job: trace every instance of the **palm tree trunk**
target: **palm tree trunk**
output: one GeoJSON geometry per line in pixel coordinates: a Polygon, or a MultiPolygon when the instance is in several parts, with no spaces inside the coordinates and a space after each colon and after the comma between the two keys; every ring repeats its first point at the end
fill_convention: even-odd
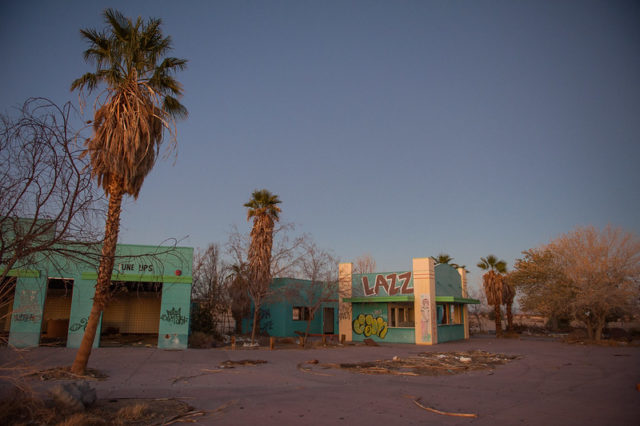
{"type": "Polygon", "coordinates": [[[496,304],[495,306],[494,304],[495,319],[496,333],[496,337],[502,337],[501,313],[501,309],[500,304],[496,304]]]}
{"type": "Polygon", "coordinates": [[[506,305],[507,325],[507,329],[509,332],[513,331],[513,319],[512,308],[512,304],[508,304],[506,305]]]}
{"type": "Polygon", "coordinates": [[[123,187],[122,180],[112,179],[109,190],[109,203],[107,217],[105,227],[105,233],[97,279],[93,304],[88,320],[84,335],[73,364],[71,368],[71,373],[82,375],[85,371],[90,356],[100,317],[107,303],[113,268],[119,229],[121,206],[123,195],[123,187]]]}
{"type": "Polygon", "coordinates": [[[254,309],[253,322],[252,326],[251,343],[253,345],[255,341],[257,326],[258,328],[258,321],[259,313],[261,305],[259,301],[256,301],[254,309]]]}

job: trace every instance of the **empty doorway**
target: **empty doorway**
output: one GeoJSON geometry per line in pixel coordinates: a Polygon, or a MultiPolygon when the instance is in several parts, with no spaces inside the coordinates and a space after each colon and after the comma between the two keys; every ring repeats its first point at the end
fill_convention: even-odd
{"type": "Polygon", "coordinates": [[[47,282],[47,288],[43,312],[40,343],[41,345],[52,346],[66,346],[71,308],[73,287],[74,280],[63,278],[49,278],[47,282]]]}
{"type": "Polygon", "coordinates": [[[324,308],[323,311],[323,334],[334,334],[334,308],[324,308]]]}
{"type": "Polygon", "coordinates": [[[162,294],[162,283],[128,282],[112,282],[112,297],[107,307],[103,313],[100,346],[121,346],[125,345],[144,346],[157,346],[159,328],[162,294]]]}

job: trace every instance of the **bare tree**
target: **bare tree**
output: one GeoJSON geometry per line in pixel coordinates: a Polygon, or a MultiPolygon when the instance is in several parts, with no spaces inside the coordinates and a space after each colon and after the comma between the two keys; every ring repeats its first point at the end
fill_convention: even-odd
{"type": "Polygon", "coordinates": [[[338,301],[338,261],[329,251],[319,248],[313,241],[306,241],[303,246],[303,254],[299,265],[302,278],[309,280],[304,282],[298,281],[282,289],[284,298],[291,303],[305,307],[307,311],[306,322],[306,328],[303,343],[307,341],[312,321],[320,308],[326,303],[338,301]]]}
{"type": "Polygon", "coordinates": [[[355,259],[353,266],[353,274],[360,274],[371,273],[376,272],[376,262],[372,255],[367,253],[362,255],[355,259]]]}
{"type": "Polygon", "coordinates": [[[575,291],[566,278],[561,264],[555,254],[548,247],[541,247],[523,252],[524,257],[516,260],[514,269],[509,275],[510,282],[519,290],[520,296],[518,300],[522,310],[538,313],[547,317],[550,328],[554,330],[558,329],[560,320],[569,320],[571,316],[571,303],[575,296],[575,291]]]}
{"type": "Polygon", "coordinates": [[[592,226],[590,227],[580,227],[573,231],[560,237],[551,243],[550,248],[560,260],[566,279],[575,290],[575,297],[571,304],[574,317],[585,324],[590,339],[600,340],[609,316],[620,316],[625,313],[637,312],[640,295],[640,240],[635,235],[610,226],[601,231],[592,226]]]}
{"type": "Polygon", "coordinates": [[[531,308],[543,313],[549,312],[555,315],[567,312],[572,318],[582,322],[585,326],[590,339],[600,340],[608,318],[637,312],[640,299],[640,239],[632,233],[608,226],[601,231],[591,226],[577,228],[573,231],[559,237],[544,247],[525,252],[525,258],[517,261],[513,277],[514,282],[524,294],[521,300],[525,308],[531,308]]]}
{"type": "Polygon", "coordinates": [[[228,318],[230,310],[230,299],[228,291],[228,284],[230,280],[229,267],[222,261],[219,247],[215,244],[209,244],[206,250],[197,252],[194,257],[193,272],[192,300],[198,304],[197,311],[192,317],[192,328],[204,332],[218,334],[220,328],[228,329],[230,325],[224,323],[228,318]]]}
{"type": "Polygon", "coordinates": [[[475,318],[480,332],[484,332],[482,320],[482,315],[488,311],[488,306],[484,292],[474,288],[468,288],[468,297],[480,300],[480,304],[468,304],[468,312],[470,316],[475,318]]]}
{"type": "Polygon", "coordinates": [[[101,205],[86,167],[87,162],[79,158],[80,149],[79,134],[71,128],[70,119],[73,109],[70,102],[61,107],[46,99],[31,97],[16,114],[1,114],[0,119],[0,300],[8,302],[16,281],[7,278],[11,270],[27,267],[55,255],[86,262],[96,252],[91,250],[100,239],[94,223],[101,205]]]}
{"type": "MultiPolygon", "coordinates": [[[[233,279],[230,285],[230,292],[232,307],[237,324],[241,324],[242,318],[246,317],[250,307],[246,300],[247,295],[255,308],[257,299],[263,300],[274,296],[269,282],[267,286],[260,285],[257,281],[251,279],[250,275],[248,255],[251,239],[249,234],[240,232],[235,225],[231,230],[225,249],[231,259],[233,279]]],[[[299,265],[304,253],[303,247],[308,238],[307,234],[294,235],[295,225],[288,223],[277,223],[274,228],[273,235],[273,244],[271,254],[271,273],[272,277],[296,276],[299,272],[299,265]]],[[[255,327],[257,333],[260,324],[259,317],[255,327]]],[[[260,315],[259,307],[255,314],[260,315]]]]}

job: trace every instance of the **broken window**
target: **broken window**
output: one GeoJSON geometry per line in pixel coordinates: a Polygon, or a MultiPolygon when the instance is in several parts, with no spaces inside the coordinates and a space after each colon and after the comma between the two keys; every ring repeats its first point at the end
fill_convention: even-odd
{"type": "Polygon", "coordinates": [[[463,323],[462,312],[462,305],[458,304],[448,303],[439,303],[436,305],[437,309],[437,321],[438,325],[461,324],[463,323]]]}
{"type": "Polygon", "coordinates": [[[308,307],[293,307],[292,315],[292,319],[295,321],[309,320],[311,316],[310,311],[308,307]]]}
{"type": "Polygon", "coordinates": [[[388,309],[389,327],[415,327],[414,311],[414,307],[413,303],[398,303],[394,304],[389,304],[388,309]]]}

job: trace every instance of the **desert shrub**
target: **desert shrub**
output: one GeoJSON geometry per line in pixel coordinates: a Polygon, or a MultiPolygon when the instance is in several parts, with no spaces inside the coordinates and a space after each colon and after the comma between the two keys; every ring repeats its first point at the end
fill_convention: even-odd
{"type": "Polygon", "coordinates": [[[192,348],[201,348],[203,349],[212,347],[215,341],[214,336],[200,331],[194,331],[189,337],[189,346],[192,348]]]}
{"type": "Polygon", "coordinates": [[[30,394],[21,389],[15,387],[4,396],[0,401],[0,424],[6,424],[27,423],[32,419],[33,413],[39,412],[45,407],[41,400],[35,398],[30,394]]]}
{"type": "Polygon", "coordinates": [[[190,326],[191,332],[200,332],[215,336],[218,340],[220,337],[217,328],[218,324],[218,320],[210,306],[205,301],[200,303],[192,303],[190,318],[190,326]]]}

